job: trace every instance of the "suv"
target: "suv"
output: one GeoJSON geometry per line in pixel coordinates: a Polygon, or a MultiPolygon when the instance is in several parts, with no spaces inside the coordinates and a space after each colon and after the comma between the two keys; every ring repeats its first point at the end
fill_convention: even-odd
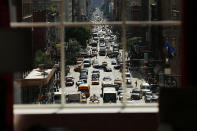
{"type": "Polygon", "coordinates": [[[131,93],[131,99],[135,100],[139,100],[142,99],[142,93],[138,88],[134,88],[131,93]]]}
{"type": "Polygon", "coordinates": [[[90,67],[91,65],[91,60],[89,59],[84,59],[83,61],[84,67],[90,67]]]}

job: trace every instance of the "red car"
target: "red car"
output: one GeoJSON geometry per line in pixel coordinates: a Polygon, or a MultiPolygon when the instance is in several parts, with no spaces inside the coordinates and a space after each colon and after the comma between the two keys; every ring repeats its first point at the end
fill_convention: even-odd
{"type": "Polygon", "coordinates": [[[66,77],[66,81],[65,82],[66,86],[73,86],[74,84],[74,82],[73,77],[66,77]]]}

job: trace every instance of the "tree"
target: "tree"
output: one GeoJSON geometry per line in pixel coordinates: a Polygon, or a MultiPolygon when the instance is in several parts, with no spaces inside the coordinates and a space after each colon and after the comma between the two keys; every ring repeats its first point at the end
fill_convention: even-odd
{"type": "Polygon", "coordinates": [[[66,60],[66,64],[69,65],[75,64],[76,60],[75,62],[76,57],[79,55],[80,48],[80,45],[78,41],[74,40],[69,40],[68,48],[67,49],[65,55],[66,60]]]}
{"type": "Polygon", "coordinates": [[[65,28],[65,41],[69,41],[71,39],[76,40],[78,41],[82,48],[86,48],[87,44],[86,42],[92,37],[92,30],[90,26],[85,26],[87,27],[71,27],[65,28]]]}
{"type": "Polygon", "coordinates": [[[37,50],[35,53],[34,64],[39,67],[46,68],[43,66],[50,65],[52,64],[52,62],[50,58],[46,56],[46,53],[40,50],[37,50]]]}
{"type": "Polygon", "coordinates": [[[127,43],[127,51],[134,51],[135,50],[135,46],[138,42],[138,39],[135,37],[131,38],[128,39],[126,45],[127,43]]]}

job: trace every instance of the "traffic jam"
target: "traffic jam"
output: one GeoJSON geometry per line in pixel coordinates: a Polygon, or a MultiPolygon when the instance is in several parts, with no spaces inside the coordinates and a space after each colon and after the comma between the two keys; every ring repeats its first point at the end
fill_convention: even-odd
{"type": "MultiPolygon", "coordinates": [[[[158,102],[158,96],[159,91],[152,85],[147,83],[144,79],[135,77],[132,76],[132,71],[130,68],[132,63],[127,59],[125,60],[126,66],[125,74],[123,74],[123,61],[122,56],[123,50],[119,48],[117,40],[117,36],[113,33],[112,28],[114,27],[107,25],[95,25],[91,32],[93,32],[92,37],[88,44],[86,49],[80,52],[80,56],[77,60],[77,64],[73,66],[70,66],[70,71],[65,78],[65,97],[66,103],[100,104],[121,103],[123,102],[123,96],[126,96],[126,104],[133,103],[154,103],[158,102]],[[125,81],[123,81],[123,75],[125,75],[125,81]],[[124,92],[123,85],[127,86],[126,87],[124,92]]],[[[101,22],[105,21],[102,16],[102,12],[98,9],[92,14],[92,22],[94,23],[101,22]]],[[[61,102],[61,88],[56,92],[54,94],[54,103],[57,104],[61,102]]]]}

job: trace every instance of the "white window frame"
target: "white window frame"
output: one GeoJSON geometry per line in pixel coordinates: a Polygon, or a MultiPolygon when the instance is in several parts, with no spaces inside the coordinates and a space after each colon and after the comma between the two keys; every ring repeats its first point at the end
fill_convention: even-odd
{"type": "MultiPolygon", "coordinates": [[[[57,105],[56,104],[42,105],[37,105],[33,104],[27,105],[26,104],[20,105],[14,105],[14,114],[50,114],[57,113],[55,114],[70,113],[157,113],[158,111],[158,105],[157,103],[143,104],[127,104],[126,100],[126,96],[123,96],[123,100],[122,104],[106,104],[98,105],[70,104],[66,104],[64,95],[62,94],[61,104],[57,105]]],[[[10,27],[13,28],[22,28],[43,27],[59,27],[60,29],[60,33],[61,55],[61,76],[65,76],[65,71],[64,60],[65,62],[64,53],[64,27],[74,26],[78,26],[78,27],[82,26],[93,25],[103,25],[122,26],[122,31],[123,57],[123,69],[122,73],[125,74],[125,60],[126,38],[126,27],[127,25],[132,26],[137,26],[141,27],[148,26],[179,26],[181,25],[181,21],[126,21],[125,14],[125,8],[123,8],[122,13],[122,21],[114,21],[98,23],[84,22],[65,22],[64,19],[64,6],[63,6],[66,0],[60,0],[60,22],[49,22],[51,23],[39,22],[34,23],[32,22],[10,22],[10,27]]],[[[65,87],[64,78],[65,77],[61,77],[61,82],[62,92],[64,92],[65,87]]],[[[123,89],[126,93],[125,75],[123,75],[123,89]]],[[[123,5],[121,6],[125,7],[125,0],[123,0],[123,5]]]]}

